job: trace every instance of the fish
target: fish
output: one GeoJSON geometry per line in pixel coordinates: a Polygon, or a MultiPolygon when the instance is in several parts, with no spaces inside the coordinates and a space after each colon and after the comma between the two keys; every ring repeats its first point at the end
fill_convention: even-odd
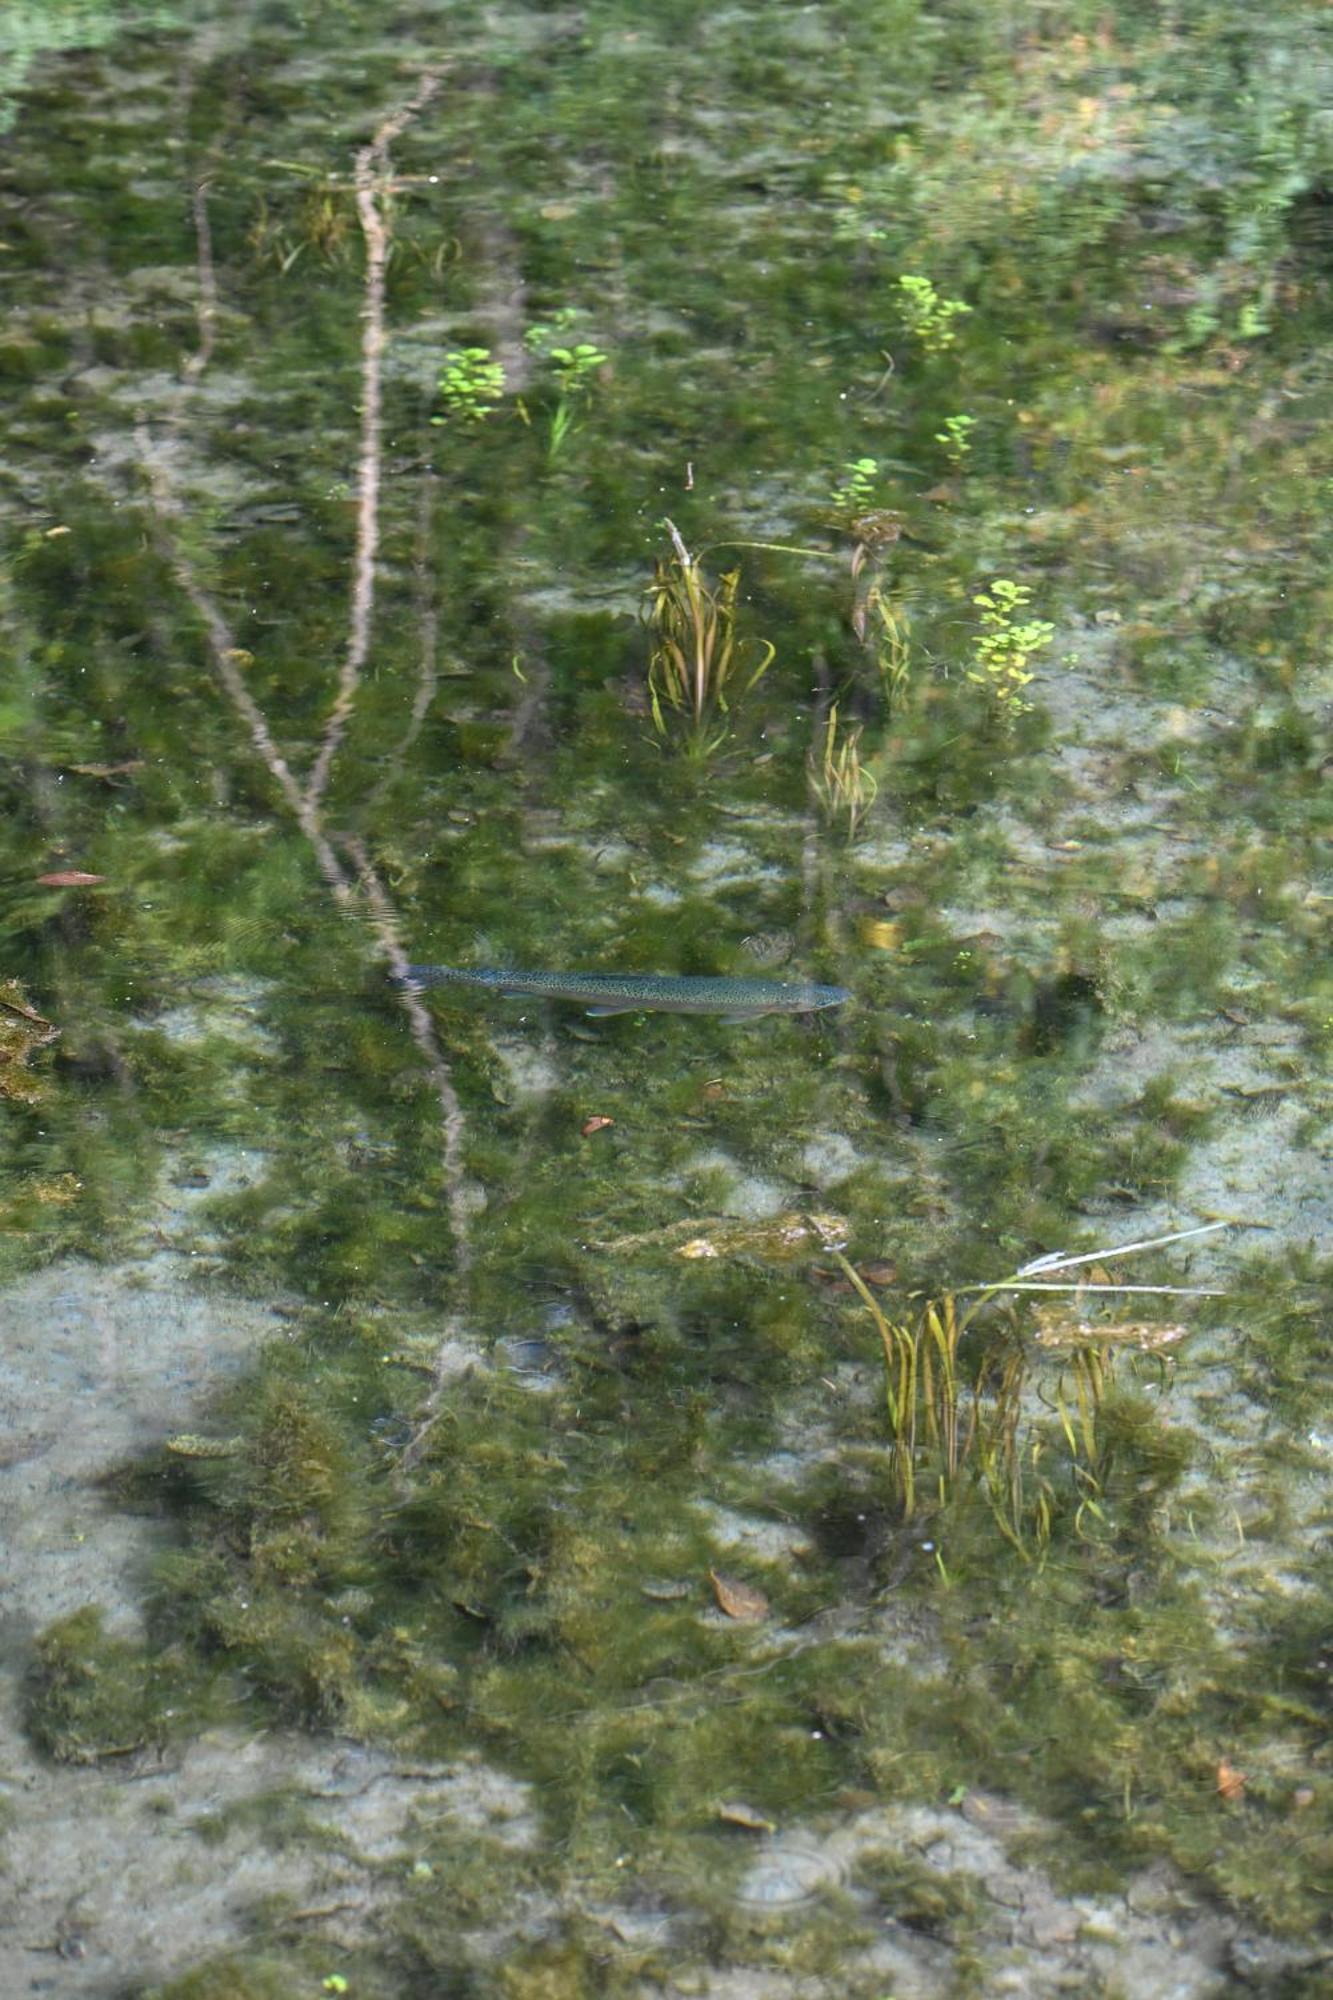
{"type": "Polygon", "coordinates": [[[583,1005],[587,1014],[597,1018],[648,1011],[720,1016],[726,1022],[742,1022],[773,1014],[793,1015],[839,1006],[851,998],[848,989],[809,982],[780,982],[772,979],[620,973],[533,972],[513,970],[465,970],[436,965],[409,965],[400,984],[423,987],[455,985],[485,990],[507,998],[534,998],[583,1005]]]}

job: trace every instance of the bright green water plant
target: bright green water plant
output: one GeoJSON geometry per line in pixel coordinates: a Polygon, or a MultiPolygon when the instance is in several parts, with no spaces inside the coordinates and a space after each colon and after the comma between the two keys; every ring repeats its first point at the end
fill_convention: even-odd
{"type": "Polygon", "coordinates": [[[943,418],[943,429],[935,433],[935,441],[942,445],[951,461],[956,465],[960,464],[971,450],[970,433],[976,427],[977,419],[967,414],[957,414],[943,418]]]}
{"type": "Polygon", "coordinates": [[[851,519],[866,512],[873,504],[875,496],[875,484],[879,471],[878,461],[873,456],[862,456],[855,460],[846,462],[843,469],[843,477],[834,487],[830,496],[833,509],[837,515],[851,519]]]}
{"type": "Polygon", "coordinates": [[[533,353],[550,363],[555,375],[557,399],[551,418],[548,442],[548,457],[553,461],[558,457],[575,427],[576,413],[591,395],[597,373],[608,362],[608,356],[595,343],[587,341],[571,342],[563,338],[581,316],[577,308],[566,307],[555,315],[552,323],[535,325],[525,334],[525,343],[533,353]]]}
{"type": "Polygon", "coordinates": [[[988,689],[998,712],[1005,718],[1014,718],[1032,708],[1023,693],[1034,677],[1028,666],[1033,656],[1050,644],[1055,628],[1049,621],[1020,617],[1032,597],[1029,587],[1001,577],[972,600],[982,611],[981,627],[973,646],[974,666],[968,671],[969,680],[988,689]]]}
{"type": "MultiPolygon", "coordinates": [[[[708,583],[697,558],[690,554],[674,523],[667,519],[675,557],[655,564],[653,581],[646,589],[643,615],[652,635],[648,680],[654,728],[663,739],[672,734],[673,718],[682,725],[683,741],[689,755],[706,756],[716,751],[731,733],[724,719],[729,713],[728,686],[740,670],[739,645],[735,631],[735,603],[741,575],[739,568],[724,573],[714,587],[708,583]]],[[[776,650],[769,641],[761,641],[761,658],[744,679],[741,693],[751,691],[772,663],[776,650]]]]}
{"type": "Polygon", "coordinates": [[[433,417],[432,422],[438,426],[450,418],[467,424],[479,424],[493,413],[505,391],[505,371],[502,363],[493,360],[489,349],[480,345],[446,352],[438,384],[439,393],[445,405],[446,417],[433,417]]]}
{"type": "Polygon", "coordinates": [[[929,278],[919,275],[901,275],[897,282],[899,312],[908,331],[929,355],[938,356],[953,346],[957,339],[956,319],[973,310],[965,301],[943,297],[929,278]]]}

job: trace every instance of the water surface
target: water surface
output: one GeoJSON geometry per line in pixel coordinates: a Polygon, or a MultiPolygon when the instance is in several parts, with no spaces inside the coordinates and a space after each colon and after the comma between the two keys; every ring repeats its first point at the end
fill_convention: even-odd
{"type": "Polygon", "coordinates": [[[1329,869],[1328,24],[1319,10],[847,6],[487,8],[26,7],[4,36],[2,593],[0,1039],[7,1492],[17,1553],[4,1623],[11,1867],[24,1899],[5,1957],[7,1992],[382,1993],[984,1993],[1016,1966],[1030,1990],[1319,1992],[1332,1864],[1327,1739],[1329,869]],[[994,1415],[1015,1355],[1021,1496],[999,1503],[975,1449],[940,1489],[939,1443],[896,1435],[875,1306],[890,1329],[1052,1251],[1108,1251],[1093,1278],[1221,1294],[1006,1295],[964,1334],[959,1412],[994,1415]],[[399,990],[407,962],[835,983],[852,998],[817,1019],[616,1018],[399,990]],[[697,728],[665,698],[649,611],[664,582],[709,590],[735,671],[697,728]],[[1107,1371],[1092,1412],[1058,1346],[1060,1312],[1107,1371]],[[1131,1260],[1111,1248],[1220,1220],[1234,1226],[1131,1260]],[[137,1901],[89,1885],[122,1849],[139,1869],[137,1901]]]}

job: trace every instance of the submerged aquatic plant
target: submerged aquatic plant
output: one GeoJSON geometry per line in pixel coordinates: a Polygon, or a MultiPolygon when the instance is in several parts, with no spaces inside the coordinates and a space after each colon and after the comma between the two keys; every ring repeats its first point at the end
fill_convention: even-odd
{"type": "Polygon", "coordinates": [[[1061,1494],[1073,1496],[1073,1528],[1081,1534],[1088,1519],[1105,1520],[1102,1504],[1114,1449],[1101,1421],[1121,1353],[1131,1351],[1161,1359],[1187,1332],[1179,1323],[1131,1322],[1104,1324],[1037,1311],[1030,1338],[1011,1328],[966,1367],[960,1359],[960,1345],[983,1309],[1006,1291],[1209,1294],[1197,1287],[1064,1283],[1050,1274],[1106,1256],[1123,1255],[1225,1227],[1217,1224],[1079,1257],[1056,1255],[1024,1267],[1014,1278],[929,1299],[911,1321],[889,1319],[854,1265],[833,1245],[830,1253],[872,1318],[882,1347],[894,1498],[904,1519],[928,1504],[943,1510],[979,1486],[1001,1535],[1025,1558],[1041,1555],[1050,1539],[1061,1494]],[[1064,1452],[1063,1477],[1057,1483],[1052,1444],[1064,1452]]]}
{"type": "Polygon", "coordinates": [[[852,519],[867,512],[873,504],[879,465],[875,457],[863,456],[844,465],[842,479],[834,488],[830,496],[833,509],[837,516],[852,519]]]}
{"type": "MultiPolygon", "coordinates": [[[[740,669],[739,646],[735,633],[735,603],[741,575],[739,568],[724,573],[714,588],[707,582],[698,559],[690,554],[673,521],[666,521],[676,555],[669,561],[658,560],[645,595],[644,619],[653,635],[648,680],[654,726],[661,737],[669,736],[673,714],[682,722],[684,744],[691,755],[706,756],[718,749],[730,732],[723,719],[729,712],[728,687],[740,669]]],[[[762,657],[743,682],[741,693],[748,693],[764,675],[776,654],[771,642],[761,641],[762,657]]]]}
{"type": "Polygon", "coordinates": [[[60,1031],[27,1002],[26,996],[16,981],[0,978],[0,1098],[32,1103],[42,1095],[42,1085],[28,1070],[33,1054],[58,1039],[60,1031]]]}
{"type": "Polygon", "coordinates": [[[845,819],[848,843],[854,841],[866,815],[877,796],[878,784],[871,771],[861,762],[860,749],[863,727],[859,722],[840,730],[837,703],[831,706],[820,737],[816,739],[807,762],[812,793],[829,819],[845,819]]]}
{"type": "MultiPolygon", "coordinates": [[[[961,1308],[953,1293],[928,1301],[911,1321],[890,1320],[849,1261],[837,1250],[831,1253],[870,1312],[882,1346],[894,1501],[905,1520],[927,1505],[942,1511],[979,1487],[1002,1537],[1025,1558],[1042,1553],[1049,1541],[1059,1495],[1044,1466],[1051,1440],[1049,1423],[1029,1414],[1032,1393],[1041,1396],[1032,1349],[1012,1333],[966,1368],[958,1352],[985,1299],[961,1308]]],[[[1087,1344],[1062,1357],[1052,1397],[1043,1401],[1055,1412],[1066,1453],[1066,1472],[1077,1491],[1076,1532],[1088,1512],[1099,1517],[1106,1466],[1097,1420],[1114,1370],[1114,1355],[1087,1344]]]]}
{"type": "Polygon", "coordinates": [[[838,525],[854,538],[850,566],[855,592],[850,621],[858,640],[872,653],[880,678],[886,709],[889,713],[905,691],[909,679],[910,649],[907,615],[900,601],[895,601],[885,583],[888,552],[898,544],[903,532],[902,517],[894,510],[868,504],[873,494],[869,482],[877,461],[864,458],[847,467],[849,479],[834,497],[850,503],[840,511],[838,525]]]}
{"type": "Polygon", "coordinates": [[[981,629],[973,644],[974,667],[968,671],[968,680],[988,688],[999,713],[1009,719],[1029,711],[1032,705],[1025,699],[1024,690],[1034,677],[1027,664],[1035,654],[1050,644],[1055,628],[1049,621],[1019,618],[1031,598],[1031,588],[1001,577],[972,600],[982,610],[981,629]]]}
{"type": "Polygon", "coordinates": [[[933,356],[944,352],[955,344],[957,337],[956,319],[973,310],[965,301],[943,297],[930,279],[920,275],[901,275],[897,281],[899,310],[908,331],[916,338],[927,353],[933,356]]]}
{"type": "Polygon", "coordinates": [[[576,410],[590,397],[597,372],[607,363],[608,356],[592,342],[567,342],[562,338],[581,316],[577,308],[565,307],[556,314],[552,323],[532,326],[525,334],[525,343],[533,353],[549,362],[555,371],[557,402],[551,418],[548,442],[548,458],[555,461],[574,429],[576,410]]]}
{"type": "Polygon", "coordinates": [[[886,712],[891,714],[909,687],[911,668],[911,644],[909,622],[905,607],[890,596],[877,579],[859,596],[853,609],[851,622],[856,635],[873,654],[880,679],[886,712]]]}
{"type": "Polygon", "coordinates": [[[970,434],[976,425],[978,419],[966,414],[956,414],[943,418],[943,429],[935,434],[935,441],[943,445],[948,456],[955,465],[960,465],[971,449],[970,434]]]}
{"type": "MultiPolygon", "coordinates": [[[[505,371],[502,363],[492,360],[489,348],[477,346],[451,350],[445,356],[438,387],[448,417],[476,425],[492,414],[505,390],[505,371]]],[[[447,417],[436,417],[431,420],[436,426],[445,423],[447,417]]]]}
{"type": "Polygon", "coordinates": [[[266,192],[259,193],[254,218],[247,233],[247,242],[258,263],[273,263],[284,277],[307,252],[328,266],[345,261],[356,227],[356,198],[353,183],[341,176],[320,174],[296,162],[282,161],[271,165],[301,175],[306,183],[296,203],[278,201],[272,209],[266,192]]]}

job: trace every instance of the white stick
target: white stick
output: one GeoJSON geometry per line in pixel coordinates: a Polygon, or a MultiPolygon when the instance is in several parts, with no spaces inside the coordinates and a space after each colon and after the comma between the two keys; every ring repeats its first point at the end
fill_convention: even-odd
{"type": "Polygon", "coordinates": [[[1009,1290],[1031,1292],[1068,1292],[1084,1294],[1104,1293],[1109,1294],[1135,1293],[1200,1297],[1225,1297],[1225,1290],[1184,1286],[1077,1283],[1062,1284],[1005,1280],[984,1284],[967,1285],[957,1288],[958,1293],[996,1292],[1009,1290]]]}
{"type": "Polygon", "coordinates": [[[1077,1255],[1058,1252],[1048,1253],[1021,1267],[1015,1276],[1022,1279],[1040,1271],[1067,1268],[1164,1246],[1171,1243],[1241,1225],[1228,1220],[1202,1225],[1154,1238],[1077,1255]]]}

